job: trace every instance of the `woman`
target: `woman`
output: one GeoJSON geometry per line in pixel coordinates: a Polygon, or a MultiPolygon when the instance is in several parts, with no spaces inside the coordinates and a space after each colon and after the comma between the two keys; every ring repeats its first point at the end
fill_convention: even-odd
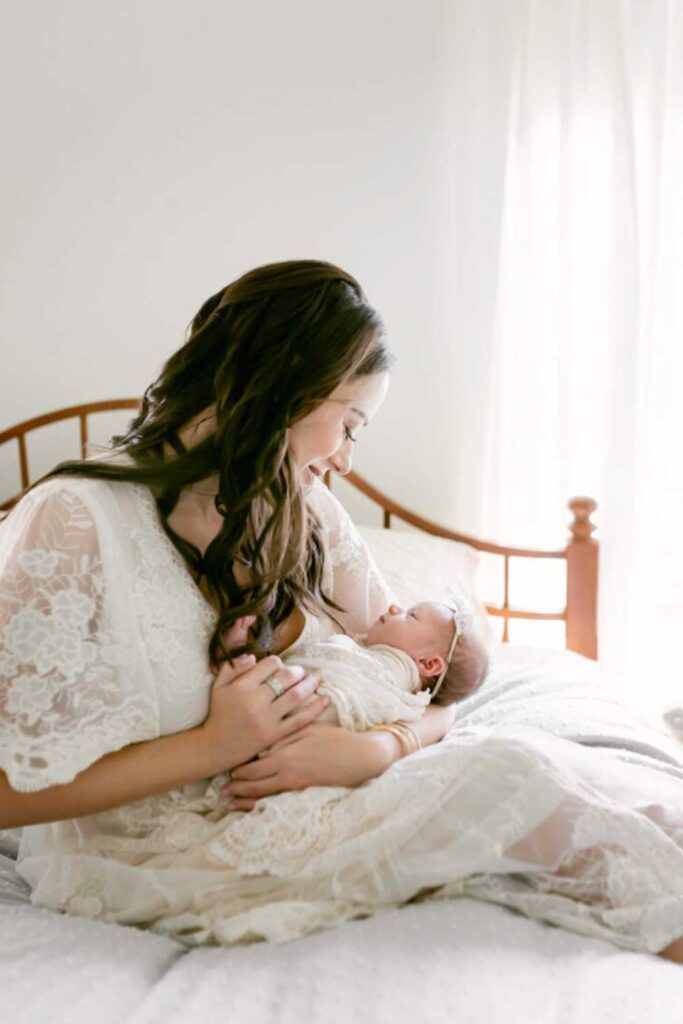
{"type": "MultiPolygon", "coordinates": [[[[389,364],[381,321],[351,276],[325,262],[305,261],[261,267],[236,281],[202,305],[185,344],[168,362],[112,458],[64,465],[25,497],[1,532],[0,569],[5,597],[0,708],[0,827],[25,826],[18,866],[37,903],[91,916],[148,924],[194,941],[240,941],[255,936],[288,937],[450,885],[535,912],[533,900],[545,886],[556,903],[541,900],[537,916],[659,953],[683,932],[671,878],[653,882],[653,899],[663,911],[654,925],[629,903],[618,924],[600,907],[606,853],[621,835],[626,857],[637,856],[640,794],[634,772],[619,767],[612,790],[592,787],[604,766],[593,762],[585,773],[569,743],[528,730],[467,730],[441,754],[437,748],[385,771],[402,753],[397,737],[387,732],[359,734],[316,722],[324,699],[305,704],[320,679],[281,665],[277,656],[308,632],[364,631],[392,600],[358,535],[332,495],[315,478],[325,471],[348,472],[357,431],[370,422],[385,397],[389,364]],[[257,851],[249,847],[249,815],[230,815],[236,826],[173,819],[175,792],[205,794],[207,778],[230,770],[233,808],[248,811],[267,795],[312,787],[340,787],[338,804],[325,821],[274,818],[271,847],[257,851]],[[249,614],[258,617],[252,648],[263,660],[232,660],[223,638],[234,621],[249,614]],[[605,834],[588,846],[576,843],[577,827],[592,816],[605,825],[605,834]],[[494,892],[480,884],[488,878],[512,880],[494,892]],[[614,827],[616,792],[627,810],[614,827]],[[525,904],[513,886],[526,885],[525,904]]],[[[441,740],[452,721],[453,708],[430,707],[414,728],[425,746],[441,740]]],[[[683,776],[658,780],[664,806],[675,806],[683,776]]],[[[674,816],[657,824],[662,849],[680,824],[674,816]]],[[[683,849],[674,844],[669,872],[683,871],[683,849]]]]}

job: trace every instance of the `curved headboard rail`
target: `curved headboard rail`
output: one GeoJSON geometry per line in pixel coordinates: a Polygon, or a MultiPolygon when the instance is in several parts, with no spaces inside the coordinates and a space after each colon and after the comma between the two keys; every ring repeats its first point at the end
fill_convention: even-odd
{"type": "MultiPolygon", "coordinates": [[[[504,559],[503,605],[485,605],[491,615],[503,618],[503,641],[509,639],[509,619],[543,620],[561,620],[565,622],[567,648],[591,658],[597,658],[598,545],[592,536],[595,527],[590,518],[598,506],[593,499],[582,497],[569,500],[569,507],[573,515],[568,543],[565,548],[557,550],[533,549],[501,545],[453,530],[416,513],[390,498],[355,472],[350,472],[344,479],[382,509],[384,528],[391,528],[392,517],[430,534],[466,544],[504,559]],[[566,562],[567,587],[565,608],[556,612],[542,612],[512,607],[509,600],[509,559],[514,558],[560,559],[566,562]]],[[[22,492],[0,503],[0,512],[6,512],[18,501],[31,482],[26,436],[32,431],[63,420],[74,418],[79,419],[81,456],[85,458],[88,442],[88,417],[96,413],[139,408],[140,398],[124,398],[107,400],[68,407],[32,418],[0,432],[0,445],[17,440],[22,492]]],[[[330,481],[328,473],[325,479],[329,486],[330,481]]]]}
{"type": "MultiPolygon", "coordinates": [[[[568,542],[565,548],[553,550],[507,546],[474,537],[451,529],[416,513],[390,498],[371,484],[356,472],[350,471],[344,479],[382,509],[384,528],[390,529],[393,517],[431,535],[466,544],[478,550],[500,556],[503,560],[503,605],[485,604],[488,614],[503,618],[503,642],[509,641],[509,621],[513,619],[565,621],[567,648],[593,659],[598,656],[597,625],[598,566],[599,547],[592,535],[595,527],[590,518],[597,508],[596,500],[586,497],[577,497],[570,500],[568,506],[573,515],[568,542]],[[510,603],[510,558],[554,559],[566,561],[566,601],[564,609],[554,612],[541,612],[513,607],[510,603]]],[[[325,482],[331,486],[330,473],[325,475],[325,482]]]]}
{"type": "Polygon", "coordinates": [[[0,503],[0,512],[6,512],[14,506],[31,483],[29,460],[26,436],[33,431],[57,422],[74,418],[79,418],[81,458],[85,458],[89,439],[88,417],[92,414],[128,409],[134,410],[140,407],[140,399],[128,399],[106,400],[63,408],[24,421],[0,432],[0,445],[17,440],[21,485],[22,491],[0,503]]]}

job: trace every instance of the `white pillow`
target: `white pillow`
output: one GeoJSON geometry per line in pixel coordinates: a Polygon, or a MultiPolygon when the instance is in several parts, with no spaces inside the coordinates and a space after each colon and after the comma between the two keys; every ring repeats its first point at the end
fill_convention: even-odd
{"type": "Polygon", "coordinates": [[[423,533],[359,525],[359,530],[376,562],[382,576],[402,605],[409,605],[426,600],[438,601],[444,598],[447,585],[460,592],[479,610],[480,603],[476,594],[476,573],[479,561],[478,551],[468,545],[423,533]]]}
{"type": "Polygon", "coordinates": [[[481,637],[490,653],[498,645],[485,608],[476,593],[476,575],[479,562],[479,552],[467,544],[434,536],[426,533],[360,525],[358,528],[374,559],[382,576],[401,604],[407,606],[426,600],[438,602],[446,599],[446,586],[465,598],[481,621],[481,637]]]}

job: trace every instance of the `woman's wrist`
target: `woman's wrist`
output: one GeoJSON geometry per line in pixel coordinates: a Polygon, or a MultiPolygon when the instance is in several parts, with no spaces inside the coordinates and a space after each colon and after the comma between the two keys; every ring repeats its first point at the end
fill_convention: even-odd
{"type": "Polygon", "coordinates": [[[373,752],[373,762],[375,769],[369,777],[373,778],[382,774],[396,761],[404,755],[401,742],[395,734],[384,730],[380,731],[368,730],[365,734],[373,752]]]}
{"type": "Polygon", "coordinates": [[[376,763],[379,766],[372,777],[382,774],[397,760],[423,747],[439,742],[449,730],[455,717],[455,708],[451,706],[433,706],[426,709],[419,720],[411,722],[409,726],[405,723],[392,723],[386,727],[370,728],[365,734],[374,747],[376,763]],[[402,726],[402,731],[407,729],[417,741],[415,745],[408,743],[397,734],[402,726]]]}
{"type": "Polygon", "coordinates": [[[210,736],[203,724],[186,731],[188,763],[192,765],[192,769],[197,781],[227,772],[244,762],[244,757],[240,760],[239,755],[231,757],[225,747],[218,744],[210,736]]]}

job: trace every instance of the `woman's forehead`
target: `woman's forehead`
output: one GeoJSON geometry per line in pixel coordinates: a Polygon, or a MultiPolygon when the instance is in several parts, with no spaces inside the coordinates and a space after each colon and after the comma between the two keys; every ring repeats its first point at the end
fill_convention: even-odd
{"type": "Polygon", "coordinates": [[[348,405],[370,418],[385,398],[389,383],[389,374],[382,373],[353,378],[339,385],[329,396],[329,400],[348,405]]]}

